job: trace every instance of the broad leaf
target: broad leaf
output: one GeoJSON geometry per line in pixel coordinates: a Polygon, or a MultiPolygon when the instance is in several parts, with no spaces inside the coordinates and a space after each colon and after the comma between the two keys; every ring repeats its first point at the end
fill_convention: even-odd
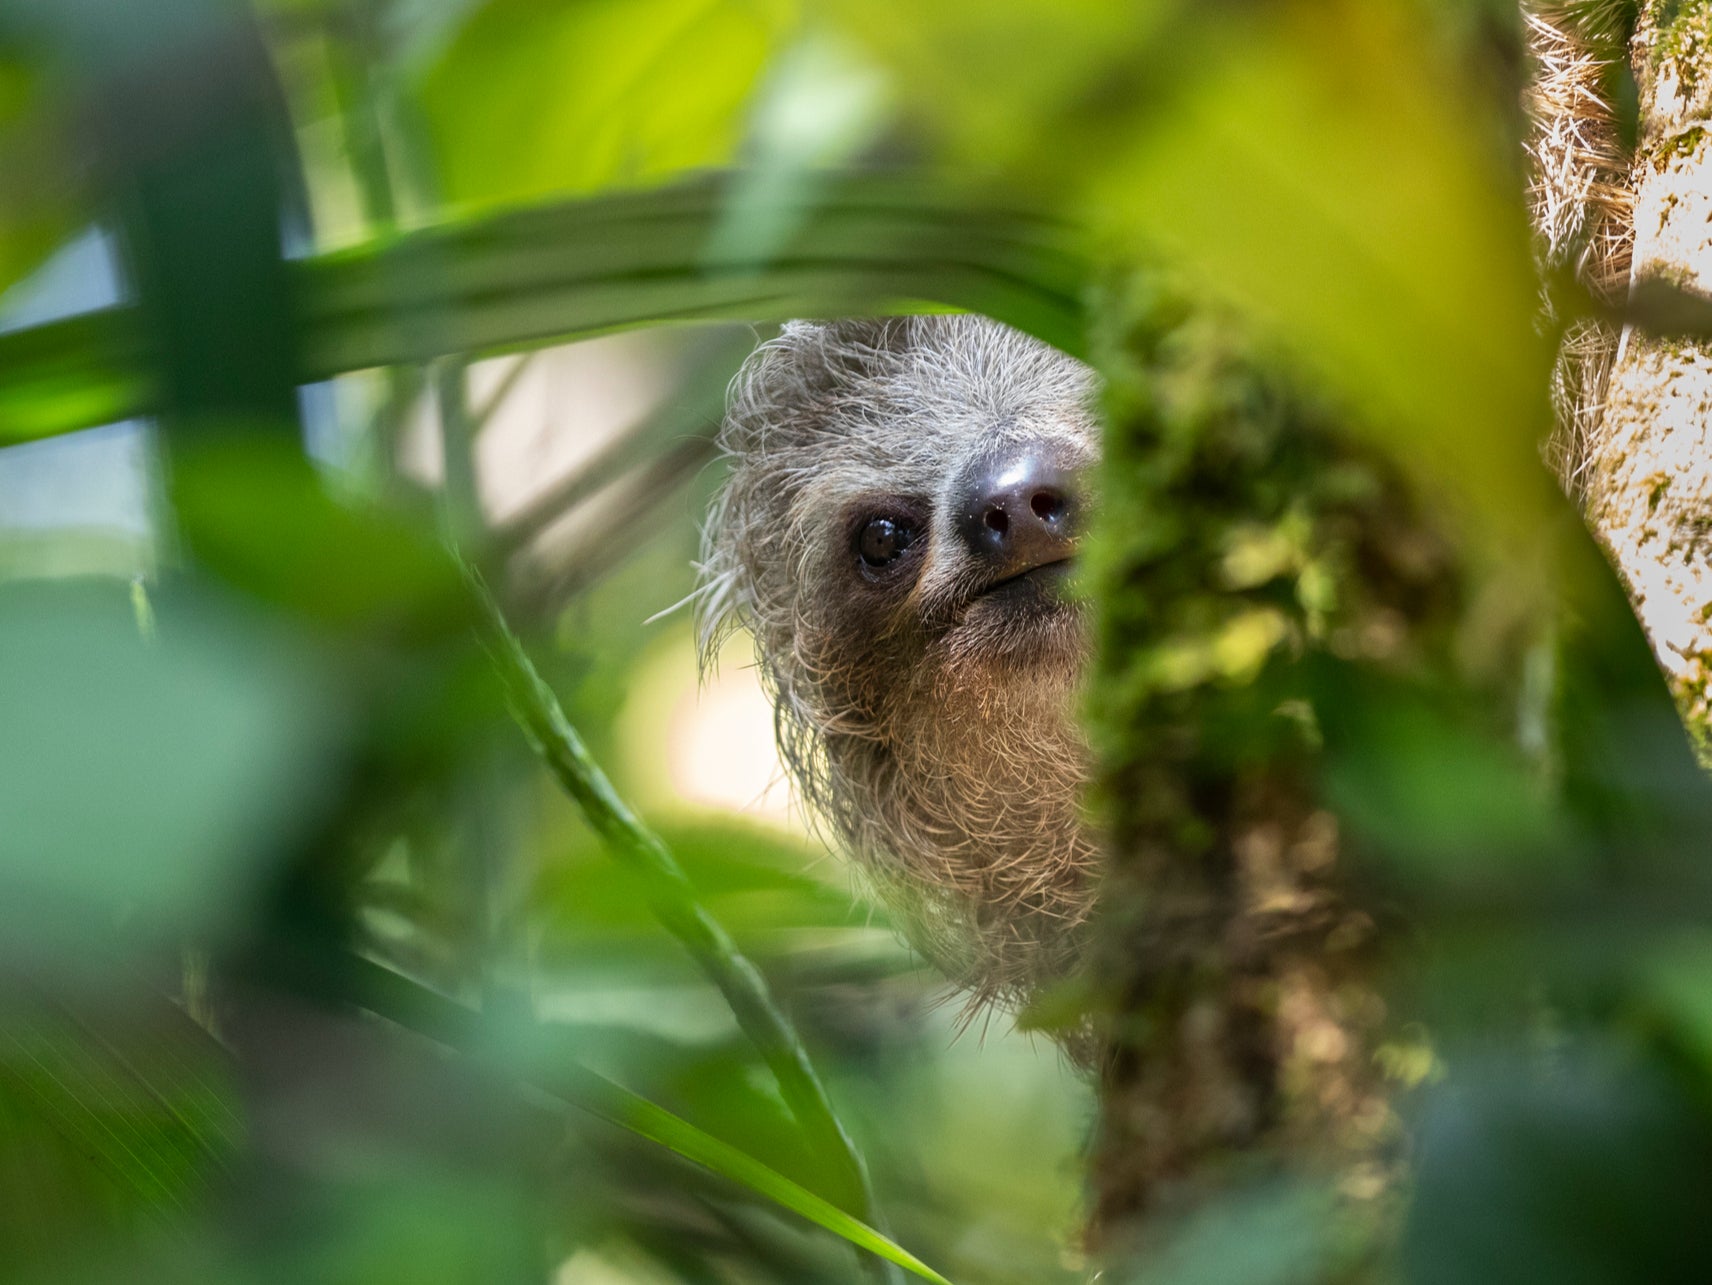
{"type": "Polygon", "coordinates": [[[415,527],[397,515],[335,499],[295,443],[252,434],[193,439],[180,445],[171,456],[172,497],[183,538],[201,564],[235,585],[294,614],[350,630],[443,634],[473,621],[458,568],[425,522],[415,527]]]}
{"type": "Polygon", "coordinates": [[[546,6],[531,0],[490,0],[474,11],[423,79],[420,94],[446,199],[454,205],[511,202],[649,180],[729,161],[743,132],[748,100],[771,56],[794,26],[796,6],[788,0],[585,0],[546,6]]]}
{"type": "Polygon", "coordinates": [[[1402,1245],[1404,1275],[1417,1285],[1477,1281],[1493,1285],[1599,1285],[1615,1281],[1699,1282],[1712,1272],[1705,1230],[1712,1218],[1712,1194],[1705,1179],[1706,1138],[1703,1114],[1655,1068],[1639,1065],[1619,1053],[1571,1046],[1531,1066],[1516,1060],[1464,1060],[1457,1078],[1433,1092],[1419,1127],[1414,1191],[1402,1245]]]}
{"type": "Polygon", "coordinates": [[[52,961],[63,969],[99,968],[86,954],[89,941],[109,938],[118,922],[144,936],[215,931],[240,910],[261,876],[318,812],[328,769],[338,761],[336,690],[303,643],[210,597],[175,595],[157,603],[155,641],[143,638],[122,589],[10,587],[0,594],[0,825],[0,933],[9,954],[52,961]]]}
{"type": "Polygon", "coordinates": [[[1533,328],[1535,293],[1519,184],[1497,161],[1504,146],[1475,84],[1455,67],[1433,7],[1404,0],[1216,5],[1079,0],[1073,20],[1041,0],[935,6],[849,1],[837,9],[846,26],[896,69],[896,83],[946,159],[1094,227],[1119,260],[1164,255],[1247,312],[1262,332],[1401,448],[1443,491],[1463,499],[1500,540],[1526,530],[1556,502],[1535,446],[1547,425],[1547,354],[1533,328]]]}

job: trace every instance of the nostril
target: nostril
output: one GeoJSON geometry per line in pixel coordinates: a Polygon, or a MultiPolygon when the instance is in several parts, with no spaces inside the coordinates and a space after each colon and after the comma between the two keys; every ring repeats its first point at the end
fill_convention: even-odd
{"type": "Polygon", "coordinates": [[[954,515],[954,533],[966,552],[987,572],[1014,577],[1033,566],[1050,564],[1072,556],[1083,515],[1077,473],[1060,457],[1047,450],[1037,455],[1020,451],[981,456],[972,461],[946,500],[954,515]]]}

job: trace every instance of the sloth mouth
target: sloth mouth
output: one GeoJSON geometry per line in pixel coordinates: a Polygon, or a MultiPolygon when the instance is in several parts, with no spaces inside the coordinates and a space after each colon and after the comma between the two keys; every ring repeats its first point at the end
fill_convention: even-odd
{"type": "Polygon", "coordinates": [[[945,638],[954,660],[981,665],[994,664],[1024,673],[1074,674],[1087,654],[1089,615],[1085,604],[1067,590],[1075,564],[1075,557],[1068,555],[1031,567],[988,584],[970,599],[945,638]]]}
{"type": "Polygon", "coordinates": [[[1039,564],[989,584],[975,595],[976,600],[991,598],[1000,601],[1061,603],[1067,601],[1064,588],[1074,567],[1075,559],[1072,554],[1061,558],[1039,564]]]}

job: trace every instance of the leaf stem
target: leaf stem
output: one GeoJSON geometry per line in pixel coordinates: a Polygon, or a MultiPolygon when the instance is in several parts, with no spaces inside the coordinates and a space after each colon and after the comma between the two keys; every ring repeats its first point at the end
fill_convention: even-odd
{"type": "MultiPolygon", "coordinates": [[[[665,1109],[584,1066],[572,1056],[564,1030],[543,1024],[531,1026],[532,1054],[525,1065],[510,1068],[516,1077],[566,1104],[662,1146],[700,1166],[735,1181],[805,1217],[872,1255],[897,1280],[897,1266],[937,1285],[952,1285],[946,1278],[895,1243],[872,1224],[843,1211],[747,1153],[703,1131],[665,1109]]],[[[502,1031],[489,1015],[457,1002],[412,979],[355,954],[341,953],[332,968],[293,951],[289,962],[294,971],[311,967],[317,988],[333,985],[341,992],[339,998],[437,1042],[473,1055],[489,1055],[502,1031]]]]}
{"type": "MultiPolygon", "coordinates": [[[[839,1203],[866,1222],[881,1228],[867,1168],[857,1147],[841,1123],[793,1025],[777,1005],[759,971],[700,902],[692,883],[661,840],[632,812],[597,765],[487,591],[472,574],[472,584],[485,620],[488,646],[505,685],[517,721],[557,781],[574,800],[615,857],[640,875],[653,912],[720,990],[740,1026],[774,1074],[784,1098],[817,1152],[834,1158],[842,1172],[843,1199],[839,1203]]],[[[882,1281],[898,1279],[892,1266],[870,1259],[882,1281]]]]}

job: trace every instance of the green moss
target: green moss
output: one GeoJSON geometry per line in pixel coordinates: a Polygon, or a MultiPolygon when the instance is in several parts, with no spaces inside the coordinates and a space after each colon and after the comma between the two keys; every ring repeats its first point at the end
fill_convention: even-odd
{"type": "Polygon", "coordinates": [[[1691,96],[1697,88],[1703,54],[1712,44],[1712,0],[1664,0],[1655,11],[1655,37],[1651,52],[1652,69],[1657,72],[1669,61],[1685,96],[1691,96]]]}
{"type": "Polygon", "coordinates": [[[1653,479],[1648,491],[1647,501],[1649,514],[1655,513],[1670,487],[1672,479],[1669,474],[1661,474],[1653,479]]]}
{"type": "MultiPolygon", "coordinates": [[[[1292,393],[1247,354],[1233,327],[1211,312],[1193,310],[1159,278],[1144,278],[1114,289],[1102,308],[1108,329],[1101,339],[1112,427],[1104,471],[1102,522],[1089,559],[1101,609],[1100,659],[1088,711],[1107,752],[1108,820],[1122,834],[1133,828],[1126,803],[1139,794],[1158,799],[1190,797],[1185,781],[1161,782],[1160,742],[1193,747],[1215,711],[1319,654],[1330,654],[1356,636],[1372,634],[1380,618],[1444,614],[1442,576],[1429,549],[1418,567],[1386,558],[1427,547],[1392,471],[1369,453],[1352,448],[1323,411],[1292,393]]],[[[1292,739],[1267,713],[1254,735],[1292,739]]]]}
{"type": "Polygon", "coordinates": [[[1109,424],[1099,524],[1088,557],[1099,613],[1099,651],[1086,708],[1099,765],[1092,806],[1109,839],[1111,866],[1095,993],[1110,997],[1114,1063],[1134,1070],[1109,1077],[1102,1203],[1117,1209],[1145,1199],[1150,1184],[1198,1156],[1249,1150],[1324,1148],[1349,1160],[1377,1138],[1369,1093],[1384,1094],[1360,1017],[1337,1035],[1350,1060],[1325,1065],[1254,1050],[1292,1047],[1283,997],[1327,985],[1324,1003],[1364,1013],[1358,953],[1333,932],[1338,841],[1316,785],[1333,735],[1346,741],[1347,704],[1327,674],[1354,671],[1435,672],[1461,607],[1456,572],[1384,460],[1353,443],[1330,413],[1257,362],[1226,318],[1192,306],[1160,276],[1144,275],[1115,285],[1101,302],[1097,356],[1107,377],[1109,424]],[[1254,921],[1293,905],[1325,916],[1299,931],[1328,933],[1311,982],[1295,971],[1299,955],[1258,945],[1237,959],[1232,942],[1303,939],[1254,921]],[[1290,1134],[1228,1135],[1225,1114],[1203,1118],[1174,1104],[1209,1079],[1290,1134]],[[1281,862],[1266,911],[1257,910],[1254,860],[1281,862]],[[1210,1049],[1198,1033],[1210,1024],[1228,1041],[1210,1049]],[[1128,1120],[1157,1122],[1149,1132],[1126,1134],[1128,1120]]]}
{"type": "Polygon", "coordinates": [[[1707,134],[1702,126],[1696,125],[1663,139],[1651,149],[1649,158],[1655,173],[1663,173],[1674,159],[1692,157],[1698,152],[1707,134]]]}
{"type": "MultiPolygon", "coordinates": [[[[1152,275],[1110,287],[1094,352],[1107,378],[1109,423],[1099,522],[1088,554],[1098,613],[1098,651],[1086,706],[1098,763],[1092,803],[1111,855],[1091,992],[1106,1005],[1111,1048],[1096,1180],[1102,1217],[1120,1217],[1167,1192],[1182,1207],[1221,1197],[1223,1177],[1246,1165],[1364,1175],[1374,1227],[1385,1223],[1396,1102],[1434,1074],[1434,1031],[1400,1025],[1407,1004],[1381,989],[1386,964],[1412,965],[1411,949],[1460,923],[1447,907],[1504,904],[1521,933],[1547,932],[1526,908],[1557,904],[1587,884],[1592,836],[1615,814],[1603,742],[1614,726],[1587,713],[1623,669],[1595,651],[1585,596],[1565,630],[1537,616],[1536,586],[1481,580],[1438,529],[1439,511],[1365,433],[1255,356],[1233,325],[1152,275]],[[1305,1044],[1291,1014],[1308,1011],[1325,1060],[1290,1053],[1305,1044]]],[[[1683,703],[1704,713],[1709,693],[1696,689],[1683,703]]],[[[1421,449],[1418,439],[1393,436],[1396,451],[1421,449]]]]}

